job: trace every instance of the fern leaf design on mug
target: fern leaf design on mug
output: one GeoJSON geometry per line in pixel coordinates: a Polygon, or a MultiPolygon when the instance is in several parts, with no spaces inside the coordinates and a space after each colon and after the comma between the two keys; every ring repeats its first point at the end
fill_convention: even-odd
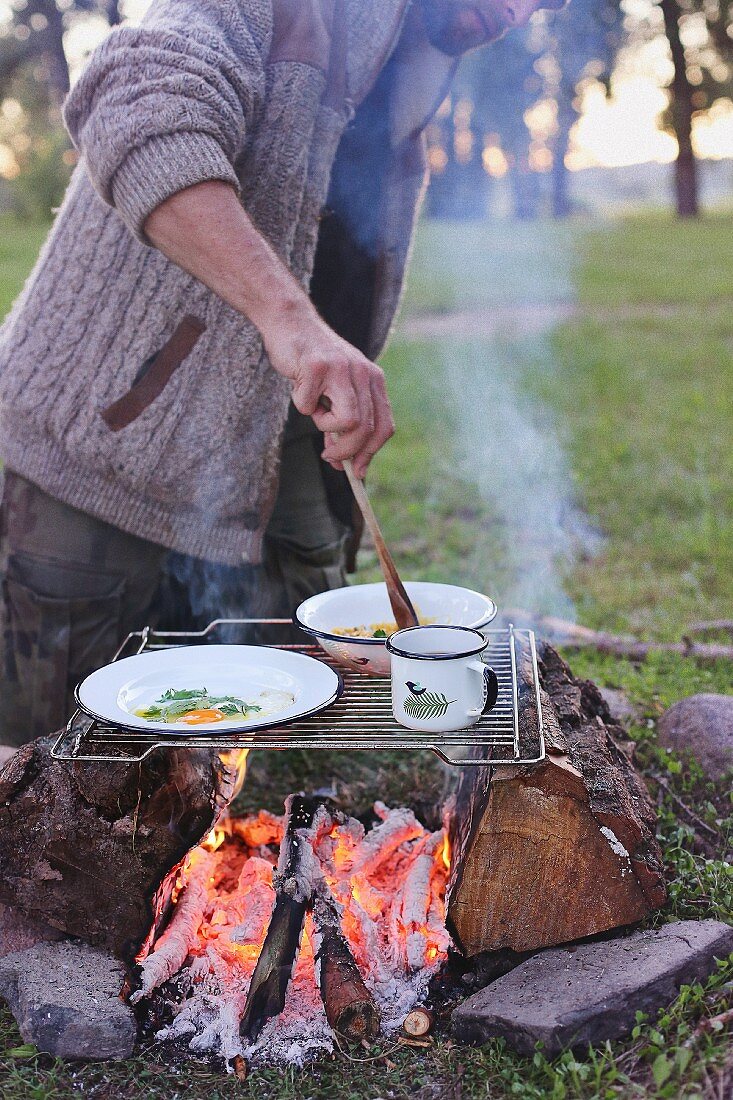
{"type": "Polygon", "coordinates": [[[407,682],[405,686],[409,689],[410,695],[404,702],[404,710],[407,715],[415,720],[422,721],[433,718],[439,718],[445,716],[449,706],[457,700],[448,700],[445,695],[429,691],[422,687],[419,683],[407,682]]]}

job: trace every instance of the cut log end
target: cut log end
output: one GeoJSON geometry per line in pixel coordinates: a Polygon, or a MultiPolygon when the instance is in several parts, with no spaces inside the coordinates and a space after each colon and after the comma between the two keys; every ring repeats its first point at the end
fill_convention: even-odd
{"type": "Polygon", "coordinates": [[[352,1002],[340,1011],[326,1011],[330,1026],[338,1034],[354,1041],[375,1039],[380,1035],[381,1020],[374,1004],[370,1001],[352,1002]]]}
{"type": "Polygon", "coordinates": [[[432,1029],[434,1022],[434,1016],[430,1011],[422,1006],[418,1006],[410,1012],[406,1016],[402,1026],[403,1032],[410,1038],[423,1038],[429,1034],[432,1029]]]}
{"type": "Polygon", "coordinates": [[[234,1075],[238,1081],[243,1082],[247,1080],[249,1073],[248,1063],[242,1055],[236,1055],[231,1061],[231,1068],[234,1075]]]}
{"type": "MultiPolygon", "coordinates": [[[[460,778],[451,825],[452,864],[447,903],[447,924],[458,945],[468,955],[508,948],[519,953],[574,940],[641,920],[665,901],[661,853],[655,839],[655,815],[645,785],[614,741],[624,737],[593,683],[576,680],[558,654],[546,645],[540,665],[543,722],[547,748],[547,760],[535,766],[510,769],[467,768],[460,778]]],[[[520,689],[520,724],[524,722],[520,689]]]]}

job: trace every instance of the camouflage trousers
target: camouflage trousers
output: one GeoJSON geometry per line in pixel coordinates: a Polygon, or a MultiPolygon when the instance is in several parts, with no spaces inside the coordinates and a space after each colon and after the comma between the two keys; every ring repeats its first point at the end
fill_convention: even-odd
{"type": "MultiPolygon", "coordinates": [[[[263,561],[258,565],[226,566],[187,557],[128,534],[52,498],[14,472],[6,469],[0,517],[0,576],[3,584],[0,608],[0,745],[18,745],[62,727],[74,710],[74,688],[89,673],[109,661],[126,635],[148,624],[161,629],[201,629],[215,618],[288,618],[302,598],[347,583],[344,564],[347,530],[331,515],[323,484],[316,439],[303,418],[292,415],[284,447],[278,499],[265,541],[263,561]]],[[[216,636],[217,641],[279,640],[271,636],[239,633],[216,636]]]]}

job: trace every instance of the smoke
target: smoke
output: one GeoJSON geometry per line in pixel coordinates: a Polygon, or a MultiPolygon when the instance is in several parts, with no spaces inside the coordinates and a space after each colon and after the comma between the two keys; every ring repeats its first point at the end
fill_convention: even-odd
{"type": "Polygon", "coordinates": [[[469,257],[461,246],[467,228],[427,226],[433,254],[440,255],[441,274],[455,285],[454,301],[462,303],[460,312],[407,319],[406,335],[427,335],[431,323],[438,342],[444,397],[452,427],[452,450],[446,468],[477,491],[488,518],[481,524],[472,561],[466,563],[467,573],[482,580],[483,587],[505,608],[521,608],[531,612],[573,618],[575,609],[566,589],[566,581],[577,561],[597,554],[602,540],[579,504],[560,426],[551,409],[534,396],[537,379],[562,370],[550,339],[554,328],[576,312],[573,282],[574,240],[570,233],[540,222],[528,224],[506,223],[481,230],[483,248],[473,248],[469,257]]]}
{"type": "MultiPolygon", "coordinates": [[[[444,344],[443,371],[456,429],[454,456],[463,479],[473,484],[488,507],[495,528],[493,539],[487,526],[474,551],[480,560],[489,590],[496,597],[501,608],[520,608],[534,612],[572,618],[575,610],[563,582],[578,559],[596,553],[601,539],[578,506],[568,462],[552,415],[522,390],[523,370],[530,358],[526,340],[515,340],[510,346],[498,340],[460,345],[460,354],[452,353],[444,344]]],[[[541,353],[545,369],[555,369],[547,340],[533,341],[533,360],[541,353]]]]}

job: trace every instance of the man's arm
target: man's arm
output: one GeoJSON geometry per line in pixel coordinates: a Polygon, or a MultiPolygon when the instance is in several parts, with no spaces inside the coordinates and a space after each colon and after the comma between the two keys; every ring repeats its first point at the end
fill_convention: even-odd
{"type": "Polygon", "coordinates": [[[363,477],[372,457],[393,434],[394,425],[382,370],[339,336],[320,318],[309,298],[247,216],[231,185],[213,180],[184,189],[160,204],[148,217],[143,230],[150,241],[173,262],[194,276],[257,326],[273,369],[292,381],[292,401],[301,412],[312,417],[317,427],[327,435],[323,457],[339,469],[342,459],[353,458],[356,475],[363,477]],[[328,413],[318,407],[321,396],[329,397],[332,408],[328,413]]]}

